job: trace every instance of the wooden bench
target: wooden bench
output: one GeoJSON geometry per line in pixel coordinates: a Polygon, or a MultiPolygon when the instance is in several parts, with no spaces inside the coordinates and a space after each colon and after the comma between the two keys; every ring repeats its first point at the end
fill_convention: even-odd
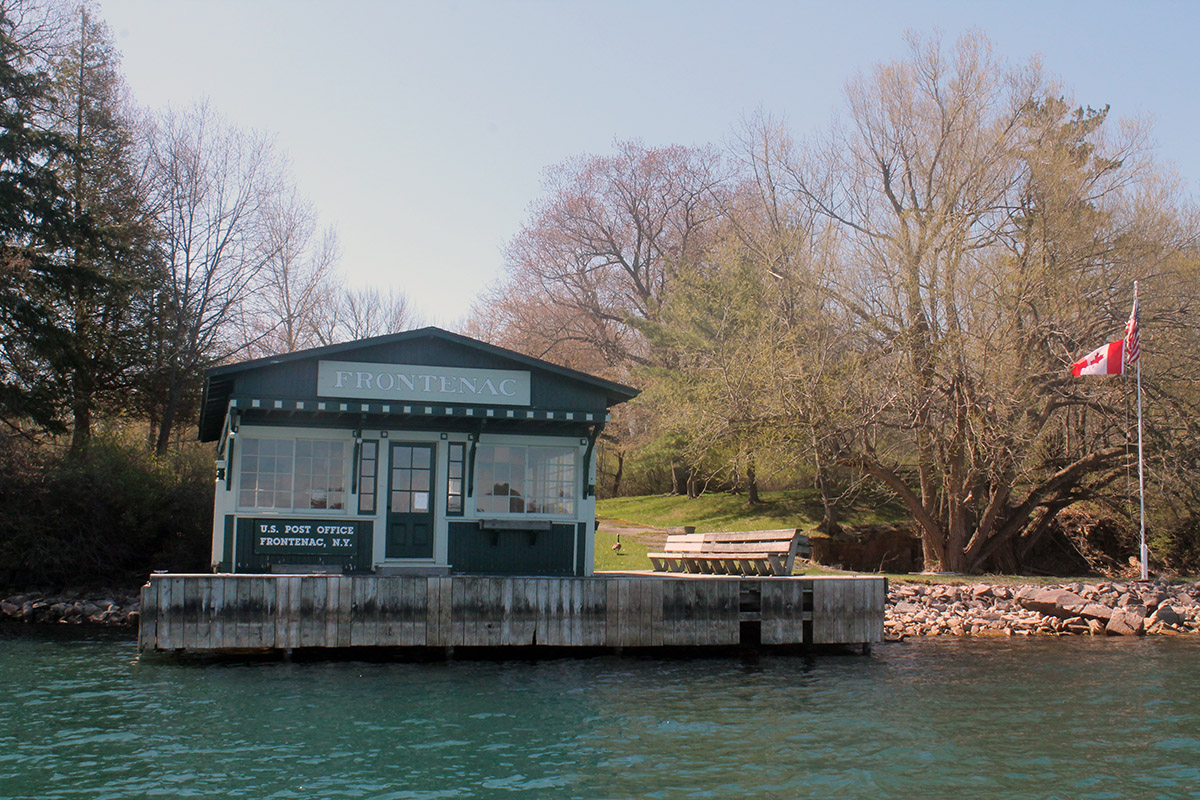
{"type": "Polygon", "coordinates": [[[808,538],[797,529],[698,533],[669,533],[663,552],[648,554],[655,571],[700,574],[762,575],[791,575],[796,556],[808,558],[811,552],[808,538]]]}

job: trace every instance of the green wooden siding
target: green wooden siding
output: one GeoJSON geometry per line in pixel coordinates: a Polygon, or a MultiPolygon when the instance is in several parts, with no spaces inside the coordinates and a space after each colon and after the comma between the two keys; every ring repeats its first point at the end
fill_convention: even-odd
{"type": "Polygon", "coordinates": [[[586,574],[586,569],[585,560],[586,556],[587,524],[581,522],[576,524],[576,548],[575,575],[582,576],[586,574]]]}
{"type": "Polygon", "coordinates": [[[574,523],[555,524],[548,530],[481,530],[476,522],[449,522],[448,560],[452,571],[456,573],[509,575],[575,575],[576,563],[574,556],[577,531],[574,523]]]}

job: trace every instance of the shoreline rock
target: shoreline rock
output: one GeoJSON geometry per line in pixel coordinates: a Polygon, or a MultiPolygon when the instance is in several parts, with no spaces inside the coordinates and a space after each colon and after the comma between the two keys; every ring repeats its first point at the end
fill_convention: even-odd
{"type": "Polygon", "coordinates": [[[29,591],[0,599],[0,617],[18,622],[38,624],[67,624],[130,627],[137,626],[140,615],[140,598],[138,593],[118,590],[99,590],[89,591],[63,590],[58,592],[42,591],[29,591]]]}
{"type": "MultiPolygon", "coordinates": [[[[885,640],[896,641],[915,636],[1144,635],[1184,635],[1200,633],[1200,584],[1169,584],[1161,582],[1124,582],[1070,583],[1047,585],[912,583],[892,581],[885,607],[885,640]]],[[[57,591],[28,591],[0,599],[0,618],[26,623],[137,627],[140,615],[140,594],[126,590],[63,590],[57,591]]]]}
{"type": "Polygon", "coordinates": [[[1087,584],[1023,585],[891,583],[885,610],[885,640],[896,641],[915,636],[1114,635],[1128,636],[1200,634],[1200,584],[1169,584],[1161,582],[1100,582],[1087,584]]]}

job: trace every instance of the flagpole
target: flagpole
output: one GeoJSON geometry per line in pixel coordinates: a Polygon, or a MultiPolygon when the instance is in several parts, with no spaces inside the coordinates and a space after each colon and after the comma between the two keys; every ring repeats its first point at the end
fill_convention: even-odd
{"type": "Polygon", "coordinates": [[[1145,535],[1145,511],[1142,424],[1142,404],[1140,358],[1137,363],[1137,381],[1138,431],[1139,498],[1140,502],[1140,546],[1141,580],[1146,581],[1148,577],[1148,553],[1145,535]]]}
{"type": "MultiPolygon", "coordinates": [[[[1148,581],[1148,552],[1145,535],[1144,465],[1143,456],[1143,435],[1140,351],[1136,360],[1137,405],[1138,419],[1138,456],[1139,478],[1140,528],[1140,550],[1141,580],[1148,581]]],[[[1134,281],[1134,303],[1136,311],[1138,290],[1137,281],[1134,281]]]]}

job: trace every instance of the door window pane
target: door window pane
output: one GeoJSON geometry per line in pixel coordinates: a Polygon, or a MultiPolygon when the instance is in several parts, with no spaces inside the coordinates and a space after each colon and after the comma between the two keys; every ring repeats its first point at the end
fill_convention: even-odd
{"type": "Polygon", "coordinates": [[[432,510],[430,493],[432,473],[432,446],[402,445],[396,444],[392,450],[392,467],[390,471],[391,488],[389,493],[390,501],[389,509],[393,513],[424,513],[432,510]]]}

